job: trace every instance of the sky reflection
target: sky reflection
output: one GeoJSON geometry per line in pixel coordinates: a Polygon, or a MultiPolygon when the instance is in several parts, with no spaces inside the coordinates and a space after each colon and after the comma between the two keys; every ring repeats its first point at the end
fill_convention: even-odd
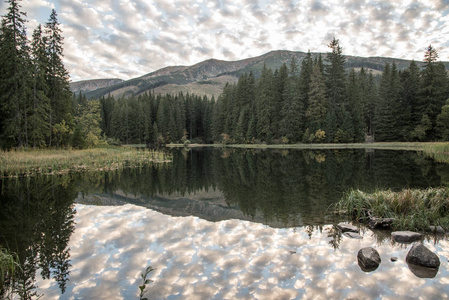
{"type": "Polygon", "coordinates": [[[447,239],[435,245],[425,241],[426,246],[440,257],[441,265],[438,273],[434,279],[417,278],[408,268],[405,259],[409,246],[395,245],[388,241],[380,245],[374,235],[367,231],[361,241],[342,236],[339,248],[335,250],[329,243],[328,231],[331,226],[325,226],[323,232],[315,229],[309,238],[306,228],[290,229],[274,229],[265,225],[238,220],[230,220],[213,223],[194,217],[172,217],[141,207],[130,205],[112,207],[102,206],[89,206],[76,204],[76,229],[71,238],[69,246],[71,250],[71,271],[65,294],[59,296],[57,283],[39,278],[37,284],[45,299],[137,299],[141,280],[140,275],[149,264],[157,269],[149,275],[154,282],[148,286],[148,297],[152,299],[332,299],[359,298],[412,299],[419,295],[425,298],[447,298],[449,293],[448,267],[449,243],[447,239]],[[364,273],[357,264],[357,251],[366,246],[376,247],[383,261],[375,272],[364,273]],[[399,258],[397,262],[390,262],[392,255],[399,258]]]}

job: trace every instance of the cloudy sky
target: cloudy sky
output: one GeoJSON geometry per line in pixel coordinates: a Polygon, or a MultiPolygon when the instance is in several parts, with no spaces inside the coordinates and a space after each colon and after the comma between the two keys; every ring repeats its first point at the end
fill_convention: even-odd
{"type": "MultiPolygon", "coordinates": [[[[56,9],[65,39],[64,43],[65,63],[73,81],[88,79],[117,77],[127,79],[143,75],[169,65],[191,65],[210,58],[226,60],[236,60],[260,55],[272,50],[282,50],[324,52],[328,51],[327,45],[334,36],[340,41],[344,54],[360,56],[385,56],[421,60],[426,47],[431,44],[438,50],[440,60],[449,60],[449,0],[406,0],[402,1],[382,0],[243,0],[216,0],[212,1],[202,0],[22,0],[22,9],[28,13],[28,27],[30,34],[38,24],[46,22],[52,8],[56,9]]],[[[2,15],[6,13],[7,4],[1,1],[0,10],[2,15]]]]}
{"type": "Polygon", "coordinates": [[[405,257],[411,245],[393,245],[387,240],[382,244],[371,231],[365,232],[362,240],[352,239],[342,236],[339,250],[334,250],[329,243],[328,233],[331,226],[325,226],[322,233],[316,229],[309,236],[305,228],[276,229],[260,224],[237,220],[230,220],[213,223],[194,217],[172,217],[144,208],[132,205],[118,206],[89,206],[76,204],[76,229],[70,239],[70,273],[65,294],[61,296],[55,280],[44,280],[38,276],[38,294],[43,294],[45,299],[136,299],[142,280],[139,275],[150,265],[157,269],[148,276],[155,282],[149,284],[147,296],[151,299],[369,299],[379,298],[412,299],[419,295],[428,299],[442,298],[449,293],[449,270],[446,258],[449,254],[449,242],[443,239],[436,245],[426,241],[424,245],[441,257],[441,265],[434,279],[416,278],[405,262],[405,257]],[[357,251],[366,246],[374,247],[378,250],[382,260],[380,267],[371,273],[363,272],[357,262],[357,251]],[[393,255],[400,259],[394,263],[389,260],[393,255]]]}

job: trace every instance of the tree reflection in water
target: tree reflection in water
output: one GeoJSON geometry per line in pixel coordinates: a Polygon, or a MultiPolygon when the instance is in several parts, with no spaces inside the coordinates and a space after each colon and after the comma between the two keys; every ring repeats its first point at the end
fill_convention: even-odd
{"type": "Polygon", "coordinates": [[[34,178],[9,179],[0,181],[1,189],[0,216],[0,225],[1,231],[0,244],[18,254],[20,266],[16,289],[19,296],[23,299],[28,299],[36,295],[34,283],[37,269],[41,270],[40,275],[44,278],[55,278],[63,294],[69,274],[70,260],[70,255],[68,247],[70,236],[74,230],[74,200],[77,195],[73,181],[69,176],[39,176],[34,178]]]}
{"type": "MultiPolygon", "coordinates": [[[[437,163],[414,152],[396,151],[340,150],[284,150],[280,151],[262,150],[241,150],[235,149],[213,150],[200,149],[196,150],[173,150],[173,164],[149,165],[135,169],[127,168],[110,172],[90,172],[59,176],[39,176],[30,178],[6,179],[1,180],[0,225],[1,230],[0,244],[19,254],[22,270],[18,285],[22,297],[28,298],[35,294],[35,279],[38,268],[43,278],[54,278],[64,294],[70,266],[69,239],[74,230],[74,202],[100,199],[98,204],[132,203],[175,215],[193,215],[212,221],[240,218],[281,228],[305,226],[310,238],[315,230],[323,231],[323,225],[334,223],[331,207],[348,189],[358,188],[368,192],[378,188],[400,189],[405,187],[424,188],[448,183],[449,166],[437,163]]],[[[328,241],[335,250],[339,247],[341,236],[331,235],[332,239],[328,241]]]]}

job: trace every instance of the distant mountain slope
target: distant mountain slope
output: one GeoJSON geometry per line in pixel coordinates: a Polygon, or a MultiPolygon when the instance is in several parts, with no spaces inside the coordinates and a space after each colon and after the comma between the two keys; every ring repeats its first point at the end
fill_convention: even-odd
{"type": "Polygon", "coordinates": [[[71,82],[70,84],[70,88],[72,92],[77,93],[82,92],[80,93],[85,93],[93,91],[118,84],[124,81],[124,80],[116,78],[112,78],[114,79],[102,79],[88,80],[75,82],[71,82]]]}
{"type": "MultiPolygon", "coordinates": [[[[88,98],[96,98],[110,94],[119,97],[135,94],[136,95],[153,90],[157,93],[163,94],[168,93],[186,92],[217,97],[220,93],[226,82],[236,82],[242,74],[252,72],[257,77],[259,76],[264,64],[271,69],[279,68],[285,62],[288,66],[294,56],[299,66],[306,55],[306,52],[299,52],[281,50],[270,52],[260,56],[236,61],[226,61],[210,59],[191,66],[173,66],[164,68],[137,78],[132,79],[115,83],[109,82],[102,86],[98,83],[98,88],[94,89],[95,82],[101,80],[85,81],[88,85],[77,90],[83,90],[88,98]]],[[[368,57],[346,56],[346,68],[359,68],[363,67],[374,71],[378,73],[382,71],[386,63],[396,62],[398,69],[403,69],[409,66],[411,60],[379,57],[368,57]]],[[[321,53],[312,53],[312,57],[316,57],[321,53]]],[[[449,68],[449,62],[445,62],[446,68],[449,68]]],[[[324,60],[327,54],[322,53],[324,60]]],[[[76,86],[77,83],[73,83],[72,85],[76,86]]]]}

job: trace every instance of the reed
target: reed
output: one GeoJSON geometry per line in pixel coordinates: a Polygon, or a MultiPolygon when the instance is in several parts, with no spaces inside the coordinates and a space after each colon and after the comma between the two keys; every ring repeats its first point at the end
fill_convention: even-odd
{"type": "Polygon", "coordinates": [[[50,149],[38,149],[28,150],[18,149],[7,151],[0,150],[0,177],[8,177],[31,176],[38,174],[61,174],[71,172],[95,170],[99,171],[108,170],[112,170],[124,167],[138,167],[150,163],[161,163],[170,162],[172,159],[171,155],[161,151],[143,149],[139,149],[128,147],[104,147],[98,148],[81,150],[65,149],[52,150],[50,149]]]}
{"type": "Polygon", "coordinates": [[[0,299],[7,299],[12,298],[14,291],[14,285],[15,283],[17,270],[20,269],[20,265],[18,263],[19,260],[17,255],[9,252],[7,249],[1,247],[0,252],[0,299]]]}
{"type": "Polygon", "coordinates": [[[359,190],[353,190],[347,193],[336,205],[336,211],[351,214],[357,219],[362,218],[369,210],[375,217],[390,218],[394,218],[393,228],[399,230],[409,230],[426,231],[430,225],[439,225],[446,229],[449,229],[449,188],[429,188],[424,190],[418,189],[407,189],[397,192],[389,190],[379,190],[372,193],[365,193],[359,190]]]}
{"type": "Polygon", "coordinates": [[[449,163],[449,143],[445,142],[447,143],[427,143],[424,148],[424,152],[426,155],[431,157],[438,162],[449,163]]]}

